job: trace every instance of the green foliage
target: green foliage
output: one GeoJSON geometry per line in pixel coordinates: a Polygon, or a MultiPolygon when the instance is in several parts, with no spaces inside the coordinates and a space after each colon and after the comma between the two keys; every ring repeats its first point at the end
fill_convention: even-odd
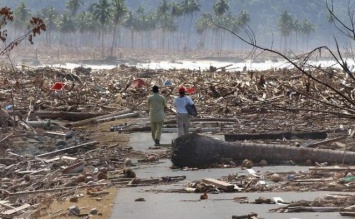
{"type": "Polygon", "coordinates": [[[219,0],[214,4],[213,8],[215,13],[215,15],[220,16],[221,16],[226,13],[229,9],[229,2],[226,0],[219,0]]]}

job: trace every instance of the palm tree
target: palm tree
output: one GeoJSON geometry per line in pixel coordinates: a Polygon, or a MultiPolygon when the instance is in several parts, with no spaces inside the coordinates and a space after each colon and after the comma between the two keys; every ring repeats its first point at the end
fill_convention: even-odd
{"type": "Polygon", "coordinates": [[[308,51],[309,37],[312,32],[315,32],[315,25],[310,23],[307,19],[304,19],[301,26],[301,31],[303,35],[303,39],[305,35],[307,38],[306,40],[307,42],[306,48],[308,51]]]}
{"type": "Polygon", "coordinates": [[[188,30],[187,39],[185,47],[187,47],[189,43],[190,31],[194,14],[199,11],[201,6],[199,4],[196,0],[185,0],[183,6],[184,10],[184,14],[190,16],[190,21],[188,30]]]}
{"type": "MultiPolygon", "coordinates": [[[[177,4],[173,2],[171,5],[171,16],[177,19],[178,19],[184,15],[184,9],[182,5],[183,4],[177,4]]],[[[176,47],[179,51],[180,39],[181,34],[177,34],[176,39],[176,47]]],[[[184,31],[177,31],[177,33],[182,32],[184,31]]]]}
{"type": "Polygon", "coordinates": [[[119,25],[122,21],[123,18],[127,12],[127,7],[125,3],[125,0],[112,0],[112,8],[113,26],[113,38],[111,50],[110,56],[111,55],[112,57],[113,53],[113,52],[116,47],[117,40],[116,39],[117,30],[119,25]]]}
{"type": "Polygon", "coordinates": [[[240,27],[245,27],[250,21],[250,13],[249,15],[248,11],[244,10],[242,10],[240,14],[238,16],[238,22],[240,27]]]}
{"type": "Polygon", "coordinates": [[[92,34],[97,32],[101,29],[99,28],[100,24],[94,18],[93,14],[89,12],[83,12],[79,14],[77,18],[77,28],[79,32],[83,37],[83,38],[81,41],[82,44],[86,44],[85,39],[88,40],[90,45],[92,44],[92,34]],[[88,33],[89,37],[86,36],[88,33]]]}
{"type": "Polygon", "coordinates": [[[49,44],[49,50],[51,47],[51,35],[52,31],[56,29],[56,25],[55,23],[58,16],[58,14],[57,10],[53,7],[49,7],[42,10],[42,13],[43,19],[45,23],[47,28],[46,31],[46,39],[48,46],[49,44]]]}
{"type": "Polygon", "coordinates": [[[20,2],[18,6],[16,8],[14,12],[15,17],[14,21],[15,31],[15,36],[16,34],[16,30],[18,29],[22,29],[26,27],[27,26],[26,22],[31,15],[31,13],[29,9],[26,6],[24,2],[20,2]]]}
{"type": "Polygon", "coordinates": [[[170,15],[168,13],[170,9],[170,5],[168,4],[166,0],[161,0],[161,1],[157,9],[157,16],[159,19],[159,26],[162,31],[162,47],[163,51],[165,48],[165,34],[171,24],[172,22],[173,24],[173,17],[170,15]]]}
{"type": "Polygon", "coordinates": [[[77,14],[81,5],[83,5],[83,0],[68,0],[66,4],[66,8],[70,11],[70,15],[74,17],[76,17],[77,14]]]}
{"type": "Polygon", "coordinates": [[[200,37],[198,45],[198,48],[203,48],[205,47],[206,35],[206,31],[207,31],[209,27],[210,19],[211,15],[206,13],[203,13],[196,21],[195,28],[197,33],[200,37]]]}
{"type": "Polygon", "coordinates": [[[69,14],[65,13],[61,15],[57,21],[57,28],[63,35],[64,41],[66,40],[65,37],[66,35],[69,36],[68,42],[69,40],[70,42],[70,43],[65,45],[70,46],[72,46],[71,39],[70,35],[76,31],[76,24],[73,18],[69,14]]]}
{"type": "Polygon", "coordinates": [[[218,0],[213,6],[214,11],[216,16],[221,16],[226,13],[229,9],[229,4],[228,0],[218,0]]]}
{"type": "Polygon", "coordinates": [[[104,35],[106,26],[108,25],[112,18],[112,6],[108,0],[99,0],[99,3],[94,3],[90,6],[90,10],[93,14],[94,15],[94,19],[98,20],[101,26],[101,34],[100,32],[102,47],[102,57],[104,57],[104,35]]]}
{"type": "Polygon", "coordinates": [[[296,39],[295,48],[296,46],[295,50],[297,53],[298,49],[298,36],[300,31],[301,33],[302,28],[302,24],[300,23],[298,19],[294,19],[292,29],[293,27],[293,30],[295,34],[295,41],[296,39]]]}
{"type": "Polygon", "coordinates": [[[157,14],[152,12],[146,15],[145,16],[145,21],[143,27],[145,29],[143,29],[147,34],[148,36],[146,37],[147,41],[148,45],[147,43],[148,48],[150,48],[152,44],[153,40],[152,41],[151,33],[155,30],[156,30],[158,23],[157,14]]]}
{"type": "Polygon", "coordinates": [[[134,46],[134,32],[135,34],[137,20],[132,11],[128,11],[127,15],[124,22],[124,26],[130,31],[131,37],[131,48],[135,47],[134,46]]]}
{"type": "Polygon", "coordinates": [[[291,33],[293,29],[293,17],[286,11],[282,13],[279,19],[278,24],[281,37],[281,39],[280,44],[282,41],[282,37],[284,41],[284,45],[283,49],[285,53],[287,50],[287,37],[290,36],[291,33]]]}

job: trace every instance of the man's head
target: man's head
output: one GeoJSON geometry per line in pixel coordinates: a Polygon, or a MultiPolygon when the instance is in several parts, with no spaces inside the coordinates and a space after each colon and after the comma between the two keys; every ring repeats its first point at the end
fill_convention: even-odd
{"type": "Polygon", "coordinates": [[[152,92],[155,93],[159,93],[159,87],[155,85],[155,86],[152,87],[152,92]]]}
{"type": "Polygon", "coordinates": [[[180,95],[181,93],[181,95],[185,94],[186,91],[184,87],[180,87],[178,91],[180,95]]]}

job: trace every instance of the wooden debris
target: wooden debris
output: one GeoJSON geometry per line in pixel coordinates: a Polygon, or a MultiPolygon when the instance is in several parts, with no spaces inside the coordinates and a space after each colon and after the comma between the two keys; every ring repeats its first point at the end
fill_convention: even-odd
{"type": "Polygon", "coordinates": [[[38,155],[36,156],[38,157],[42,157],[54,155],[60,153],[65,152],[69,150],[76,149],[83,147],[86,147],[93,146],[99,143],[100,142],[94,141],[92,142],[90,142],[82,144],[75,146],[70,147],[63,149],[58,150],[46,153],[38,155]]]}
{"type": "Polygon", "coordinates": [[[232,219],[258,219],[258,214],[254,213],[253,213],[246,215],[242,215],[238,216],[234,215],[233,214],[232,219]]]}
{"type": "Polygon", "coordinates": [[[234,185],[229,183],[214,179],[208,178],[204,178],[206,179],[202,179],[202,183],[203,181],[204,183],[213,185],[220,189],[222,189],[226,191],[234,191],[234,185]]]}
{"type": "Polygon", "coordinates": [[[4,212],[1,212],[2,215],[11,215],[18,212],[26,209],[32,206],[29,204],[25,204],[19,207],[8,210],[4,212]]]}

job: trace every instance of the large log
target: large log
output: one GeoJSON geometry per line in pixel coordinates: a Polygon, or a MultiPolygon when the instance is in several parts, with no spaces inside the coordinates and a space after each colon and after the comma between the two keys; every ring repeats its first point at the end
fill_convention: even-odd
{"type": "Polygon", "coordinates": [[[241,141],[248,140],[267,139],[284,139],[284,138],[289,140],[294,138],[303,139],[326,139],[328,134],[324,131],[316,131],[314,132],[291,132],[271,133],[260,133],[230,134],[225,134],[225,140],[228,141],[241,141]]]}
{"type": "Polygon", "coordinates": [[[40,118],[47,119],[58,119],[58,118],[69,121],[78,121],[91,118],[105,115],[107,113],[97,112],[74,112],[54,111],[37,111],[32,114],[32,115],[40,118]]]}
{"type": "Polygon", "coordinates": [[[95,117],[92,118],[79,121],[70,123],[73,126],[80,126],[87,125],[93,123],[98,123],[98,120],[101,120],[110,117],[118,116],[119,115],[123,115],[129,113],[130,113],[134,110],[128,109],[126,110],[124,110],[101,116],[95,117]]]}
{"type": "Polygon", "coordinates": [[[219,162],[221,158],[231,158],[235,160],[251,159],[252,160],[258,162],[263,159],[276,163],[281,161],[288,160],[303,163],[308,159],[319,162],[338,163],[355,164],[355,152],[348,152],[323,149],[316,149],[300,147],[294,147],[283,145],[249,143],[233,142],[229,142],[218,140],[214,138],[193,133],[194,134],[184,135],[174,140],[172,144],[172,155],[171,159],[174,165],[178,167],[205,167],[209,164],[219,162]]]}

